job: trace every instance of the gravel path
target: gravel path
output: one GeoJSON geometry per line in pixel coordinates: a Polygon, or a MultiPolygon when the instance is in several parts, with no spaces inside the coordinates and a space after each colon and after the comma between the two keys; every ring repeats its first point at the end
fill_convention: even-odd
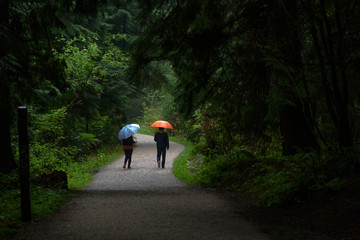
{"type": "Polygon", "coordinates": [[[15,237],[15,239],[100,239],[153,240],[212,239],[221,239],[264,240],[268,238],[240,216],[232,201],[215,191],[186,185],[175,178],[171,171],[172,161],[184,149],[182,145],[170,142],[170,149],[167,153],[167,159],[165,169],[158,168],[156,162],[156,151],[153,137],[144,135],[135,134],[138,142],[133,154],[132,169],[122,169],[123,157],[100,170],[94,177],[94,181],[85,188],[77,192],[76,197],[67,204],[58,212],[39,222],[32,223],[25,232],[15,237]]]}

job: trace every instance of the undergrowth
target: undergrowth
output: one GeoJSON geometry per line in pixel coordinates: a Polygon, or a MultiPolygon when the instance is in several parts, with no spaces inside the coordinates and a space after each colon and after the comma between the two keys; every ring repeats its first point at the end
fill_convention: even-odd
{"type": "Polygon", "coordinates": [[[69,189],[78,189],[83,187],[87,184],[91,182],[93,178],[93,172],[110,163],[118,158],[123,152],[120,144],[113,147],[102,150],[96,155],[89,157],[86,161],[78,162],[73,162],[68,165],[65,170],[67,174],[68,180],[68,185],[69,189]]]}
{"type": "Polygon", "coordinates": [[[181,181],[190,184],[195,184],[198,182],[197,179],[197,175],[195,174],[191,174],[189,165],[189,161],[193,156],[193,145],[191,142],[183,140],[171,139],[172,140],[177,142],[181,144],[185,147],[184,151],[174,160],[172,170],[173,174],[181,181]]]}
{"type": "Polygon", "coordinates": [[[255,204],[261,206],[269,206],[292,202],[298,203],[303,201],[312,194],[318,191],[338,191],[346,182],[337,177],[331,177],[326,171],[323,165],[327,163],[322,157],[312,153],[301,153],[291,156],[284,157],[280,155],[274,155],[262,156],[254,154],[242,147],[235,147],[227,154],[223,154],[213,153],[206,156],[196,153],[194,146],[191,142],[179,142],[186,146],[184,151],[175,161],[173,167],[173,172],[176,177],[182,181],[191,184],[196,184],[223,190],[235,191],[244,196],[249,196],[255,199],[255,204]]]}
{"type": "MultiPolygon", "coordinates": [[[[18,171],[15,171],[10,174],[1,176],[0,205],[0,238],[5,239],[11,236],[11,235],[24,229],[25,224],[21,220],[21,214],[20,195],[18,171]]],[[[62,189],[54,189],[48,188],[38,185],[31,184],[30,190],[31,200],[31,217],[34,222],[41,219],[47,215],[58,210],[71,196],[69,191],[62,189]]]]}
{"type": "MultiPolygon", "coordinates": [[[[0,175],[0,239],[8,239],[13,234],[23,230],[25,226],[25,223],[21,221],[20,192],[19,181],[19,174],[17,170],[5,175],[0,175]]],[[[92,181],[93,172],[118,158],[122,152],[121,146],[119,145],[111,148],[103,149],[96,154],[80,162],[75,161],[67,164],[66,166],[62,164],[58,169],[61,169],[67,173],[68,183],[68,189],[78,189],[83,187],[87,184],[92,181]]],[[[71,191],[57,188],[48,188],[37,184],[31,183],[31,210],[32,220],[35,221],[39,220],[52,213],[57,211],[64,203],[70,199],[72,195],[71,191]]]]}

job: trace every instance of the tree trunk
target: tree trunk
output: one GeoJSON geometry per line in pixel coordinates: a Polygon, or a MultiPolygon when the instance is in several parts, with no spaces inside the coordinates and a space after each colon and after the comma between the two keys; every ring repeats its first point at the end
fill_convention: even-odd
{"type": "Polygon", "coordinates": [[[286,156],[295,154],[301,150],[307,150],[307,148],[311,148],[317,150],[318,148],[318,143],[310,127],[303,111],[297,107],[287,106],[280,114],[280,130],[283,137],[283,155],[286,156]]]}
{"type": "MultiPolygon", "coordinates": [[[[0,152],[1,156],[0,161],[0,172],[7,173],[17,168],[12,151],[11,144],[11,137],[10,132],[11,120],[10,97],[10,91],[8,79],[5,73],[0,71],[0,111],[1,115],[0,120],[0,152]]],[[[3,0],[5,1],[0,1],[0,25],[7,28],[9,24],[9,4],[8,0],[3,0]]],[[[5,49],[3,48],[5,40],[4,37],[7,36],[3,32],[0,39],[0,59],[7,55],[5,49]]]]}
{"type": "Polygon", "coordinates": [[[337,136],[337,144],[336,148],[341,151],[353,147],[353,133],[349,121],[349,105],[348,83],[345,64],[346,60],[344,58],[344,45],[343,41],[344,33],[343,25],[340,19],[340,7],[336,0],[334,9],[335,13],[335,27],[333,21],[330,21],[328,14],[327,16],[326,2],[322,0],[320,1],[318,6],[321,18],[315,18],[313,3],[309,0],[307,3],[307,8],[309,12],[310,20],[310,30],[316,52],[319,62],[319,67],[328,110],[330,116],[334,126],[337,136]]]}
{"type": "Polygon", "coordinates": [[[286,105],[280,113],[280,128],[283,139],[283,155],[288,155],[295,154],[300,149],[304,150],[307,148],[317,149],[319,148],[314,129],[313,113],[310,98],[305,99],[305,96],[299,96],[294,89],[302,85],[308,93],[305,77],[304,70],[301,58],[301,50],[298,32],[297,0],[287,1],[272,1],[271,9],[272,15],[273,41],[279,43],[281,40],[281,49],[278,49],[279,54],[278,58],[290,69],[289,72],[279,72],[279,78],[288,78],[289,86],[284,97],[292,101],[293,105],[286,105]]]}

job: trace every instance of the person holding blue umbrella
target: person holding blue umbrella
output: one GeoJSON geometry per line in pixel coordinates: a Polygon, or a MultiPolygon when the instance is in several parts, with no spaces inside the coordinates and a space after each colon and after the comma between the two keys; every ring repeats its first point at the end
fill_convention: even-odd
{"type": "Polygon", "coordinates": [[[125,155],[124,163],[123,167],[124,169],[126,168],[126,164],[128,164],[128,169],[131,169],[131,159],[133,151],[133,145],[135,142],[133,138],[133,136],[137,131],[141,127],[137,124],[129,124],[125,126],[119,131],[118,138],[123,141],[123,147],[125,155]]]}

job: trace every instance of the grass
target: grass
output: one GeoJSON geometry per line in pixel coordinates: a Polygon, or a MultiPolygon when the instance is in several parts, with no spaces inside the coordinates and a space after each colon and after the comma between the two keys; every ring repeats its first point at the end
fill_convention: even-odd
{"type": "MultiPolygon", "coordinates": [[[[25,225],[21,220],[20,189],[11,189],[1,193],[0,198],[0,239],[5,239],[10,237],[11,235],[24,229],[25,225]]],[[[41,219],[47,215],[58,210],[71,196],[71,192],[61,189],[52,189],[46,188],[41,186],[31,185],[31,210],[32,220],[37,221],[41,219]]]]}
{"type": "Polygon", "coordinates": [[[177,142],[181,144],[185,147],[184,151],[174,160],[172,170],[173,174],[181,181],[192,185],[198,184],[197,175],[189,173],[189,167],[188,163],[189,161],[193,156],[193,145],[190,141],[174,139],[172,137],[171,140],[177,142]]]}
{"type": "Polygon", "coordinates": [[[154,136],[155,132],[159,129],[157,128],[143,127],[139,129],[137,133],[151,136],[154,136]]]}
{"type": "Polygon", "coordinates": [[[93,175],[94,171],[95,171],[119,158],[123,153],[122,149],[120,145],[116,145],[116,146],[110,149],[106,149],[102,151],[96,155],[88,158],[88,160],[80,163],[74,162],[69,165],[66,171],[68,176],[68,185],[69,189],[79,189],[84,187],[93,180],[93,175]]]}

